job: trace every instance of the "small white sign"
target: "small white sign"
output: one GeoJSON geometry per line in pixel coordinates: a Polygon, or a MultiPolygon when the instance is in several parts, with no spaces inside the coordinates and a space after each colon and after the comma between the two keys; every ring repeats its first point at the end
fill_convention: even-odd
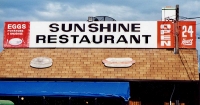
{"type": "Polygon", "coordinates": [[[22,42],[23,41],[19,38],[13,38],[9,40],[9,44],[14,45],[20,45],[22,42]]]}
{"type": "Polygon", "coordinates": [[[45,57],[37,57],[33,59],[32,59],[30,63],[30,66],[36,68],[46,68],[51,66],[53,62],[51,58],[45,57]]]}
{"type": "Polygon", "coordinates": [[[136,61],[131,58],[108,58],[102,61],[106,67],[128,67],[132,66],[133,62],[134,64],[135,62],[136,61]]]}

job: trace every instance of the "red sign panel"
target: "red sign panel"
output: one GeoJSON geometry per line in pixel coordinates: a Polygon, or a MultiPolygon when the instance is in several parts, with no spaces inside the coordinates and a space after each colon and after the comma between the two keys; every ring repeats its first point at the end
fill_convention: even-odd
{"type": "Polygon", "coordinates": [[[30,26],[30,22],[5,22],[4,29],[4,45],[3,43],[4,48],[28,48],[29,46],[29,36],[30,26]]]}
{"type": "Polygon", "coordinates": [[[174,48],[174,33],[173,35],[174,26],[172,22],[170,21],[158,21],[157,24],[157,37],[158,35],[157,40],[157,48],[174,48]]]}
{"type": "Polygon", "coordinates": [[[180,34],[179,39],[179,48],[196,48],[196,21],[181,21],[177,24],[179,24],[179,31],[180,29],[179,36],[180,34]]]}

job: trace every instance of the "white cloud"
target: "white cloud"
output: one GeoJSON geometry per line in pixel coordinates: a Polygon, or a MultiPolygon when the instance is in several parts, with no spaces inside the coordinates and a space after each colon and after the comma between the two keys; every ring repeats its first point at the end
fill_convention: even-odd
{"type": "MultiPolygon", "coordinates": [[[[0,21],[4,22],[7,21],[32,21],[39,20],[37,17],[39,16],[34,16],[34,13],[31,13],[28,11],[23,10],[23,11],[16,8],[7,8],[9,9],[4,9],[4,11],[2,13],[7,13],[2,16],[0,16],[0,21]]],[[[0,13],[1,15],[1,10],[0,9],[0,13]]]]}
{"type": "Polygon", "coordinates": [[[102,4],[90,4],[82,6],[76,6],[72,4],[64,3],[63,4],[56,2],[52,2],[45,5],[43,10],[36,10],[36,14],[43,20],[62,20],[66,21],[73,20],[87,20],[87,17],[90,16],[108,16],[112,17],[117,20],[150,20],[148,19],[155,20],[160,19],[161,15],[160,13],[154,13],[146,14],[139,12],[138,8],[133,9],[133,8],[126,6],[121,6],[102,4]]]}
{"type": "Polygon", "coordinates": [[[183,13],[185,13],[182,15],[191,16],[199,15],[200,11],[199,13],[200,7],[200,1],[188,1],[186,2],[182,5],[180,5],[180,9],[181,8],[183,13]],[[194,14],[192,13],[197,13],[198,11],[198,14],[194,14]]]}
{"type": "Polygon", "coordinates": [[[32,16],[16,16],[14,17],[4,17],[0,18],[0,21],[4,21],[2,22],[7,21],[38,21],[40,20],[36,17],[32,16]]]}
{"type": "Polygon", "coordinates": [[[62,7],[60,3],[50,3],[46,4],[46,5],[43,11],[41,10],[36,10],[36,15],[40,16],[44,18],[53,18],[51,19],[55,18],[54,19],[57,17],[61,16],[61,14],[62,8],[60,7],[62,7]]]}

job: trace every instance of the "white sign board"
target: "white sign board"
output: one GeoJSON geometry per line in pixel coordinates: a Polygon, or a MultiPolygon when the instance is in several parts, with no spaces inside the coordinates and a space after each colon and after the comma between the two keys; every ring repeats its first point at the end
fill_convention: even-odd
{"type": "Polygon", "coordinates": [[[88,22],[31,22],[30,27],[30,47],[33,48],[49,47],[62,48],[156,48],[157,46],[157,22],[155,21],[150,21],[146,22],[142,21],[126,21],[122,21],[118,22],[94,22],[96,23],[88,22]]]}
{"type": "MultiPolygon", "coordinates": [[[[174,24],[170,21],[99,21],[95,22],[79,21],[48,21],[44,22],[43,20],[39,22],[5,22],[4,29],[4,39],[3,43],[4,48],[174,48],[174,24]]],[[[182,48],[196,48],[196,21],[179,21],[180,29],[180,34],[181,32],[179,47],[182,48]]]]}
{"type": "Polygon", "coordinates": [[[136,61],[131,58],[108,58],[102,61],[106,67],[128,67],[132,66],[135,62],[136,61]]]}
{"type": "Polygon", "coordinates": [[[46,68],[52,66],[52,64],[53,62],[51,58],[45,57],[35,57],[37,58],[33,58],[30,63],[30,66],[36,68],[46,68]]]}

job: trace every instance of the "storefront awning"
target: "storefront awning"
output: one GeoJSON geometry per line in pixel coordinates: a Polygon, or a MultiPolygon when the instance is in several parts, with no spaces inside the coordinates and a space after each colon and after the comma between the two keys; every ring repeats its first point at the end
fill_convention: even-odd
{"type": "Polygon", "coordinates": [[[58,96],[77,97],[121,97],[125,99],[126,102],[129,99],[130,95],[129,83],[127,82],[67,82],[59,81],[55,82],[43,81],[38,82],[36,81],[0,81],[0,96],[58,96]]]}

